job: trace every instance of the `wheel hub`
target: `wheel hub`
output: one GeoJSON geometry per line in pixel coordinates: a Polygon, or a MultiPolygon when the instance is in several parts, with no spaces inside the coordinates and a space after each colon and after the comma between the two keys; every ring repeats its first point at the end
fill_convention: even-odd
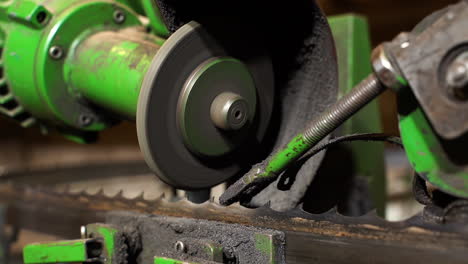
{"type": "Polygon", "coordinates": [[[218,157],[229,153],[242,143],[248,135],[249,124],[253,122],[256,104],[256,93],[255,84],[247,67],[241,62],[235,59],[226,57],[224,58],[213,58],[203,63],[194,71],[185,84],[180,95],[178,103],[177,114],[179,129],[184,139],[185,145],[196,154],[211,157],[218,157]]]}

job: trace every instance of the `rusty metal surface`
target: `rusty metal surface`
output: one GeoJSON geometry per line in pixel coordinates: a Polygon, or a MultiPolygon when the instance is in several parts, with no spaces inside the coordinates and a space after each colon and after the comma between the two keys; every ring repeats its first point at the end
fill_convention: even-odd
{"type": "Polygon", "coordinates": [[[447,67],[451,60],[462,52],[467,50],[466,42],[467,36],[465,30],[468,13],[468,4],[466,0],[435,13],[424,20],[409,34],[401,34],[391,43],[387,45],[397,62],[399,67],[410,85],[425,113],[439,135],[446,139],[454,139],[465,133],[468,129],[468,102],[455,99],[446,83],[447,67]]]}
{"type": "Polygon", "coordinates": [[[171,201],[161,198],[154,200],[145,200],[141,196],[132,200],[127,200],[122,197],[107,197],[102,194],[90,195],[83,193],[72,194],[55,192],[42,189],[0,184],[0,200],[10,204],[10,221],[27,228],[38,229],[42,231],[55,227],[55,232],[67,236],[78,236],[78,226],[85,223],[104,221],[109,212],[124,211],[136,214],[144,214],[213,221],[279,230],[286,233],[286,249],[287,263],[299,263],[319,261],[327,261],[324,263],[347,263],[348,258],[364,263],[393,263],[399,261],[426,259],[428,263],[439,263],[444,260],[450,263],[463,263],[468,256],[468,229],[462,225],[437,225],[424,222],[421,217],[417,216],[404,222],[387,222],[372,213],[361,217],[348,217],[340,215],[335,211],[319,215],[309,214],[299,210],[282,213],[275,212],[268,208],[249,209],[238,206],[223,207],[212,202],[196,205],[185,200],[171,201]],[[334,253],[334,247],[340,249],[341,254],[334,253]],[[387,257],[392,254],[392,258],[387,257]]]}
{"type": "Polygon", "coordinates": [[[207,261],[227,263],[272,264],[284,264],[284,251],[285,237],[284,233],[276,230],[247,226],[227,224],[211,221],[151,215],[117,212],[107,215],[106,223],[117,229],[122,230],[124,235],[132,234],[139,239],[137,243],[142,245],[137,257],[138,263],[152,263],[155,256],[162,256],[185,261],[189,263],[212,263],[207,261]],[[221,251],[221,255],[218,259],[207,251],[207,243],[221,251]],[[269,242],[271,247],[264,245],[265,239],[269,242]]]}

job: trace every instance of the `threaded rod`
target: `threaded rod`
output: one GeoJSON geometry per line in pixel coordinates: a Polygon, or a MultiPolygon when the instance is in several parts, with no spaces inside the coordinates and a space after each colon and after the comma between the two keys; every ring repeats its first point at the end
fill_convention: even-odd
{"type": "Polygon", "coordinates": [[[349,93],[339,100],[335,105],[312,121],[307,129],[304,131],[303,136],[305,142],[312,147],[329,134],[333,132],[337,128],[371,101],[381,94],[386,89],[375,76],[373,73],[359,84],[349,93]]]}
{"type": "Polygon", "coordinates": [[[357,112],[383,92],[385,88],[375,75],[371,74],[351,91],[337,102],[331,108],[320,115],[311,122],[304,132],[297,135],[285,146],[276,151],[263,162],[257,165],[243,177],[245,183],[253,182],[258,179],[275,178],[282,172],[292,163],[304,155],[309,150],[320,142],[325,137],[332,132],[357,112]]]}
{"type": "Polygon", "coordinates": [[[266,183],[273,181],[294,162],[303,156],[303,155],[357,112],[383,92],[385,88],[373,73],[372,74],[359,84],[349,93],[338,101],[335,105],[312,121],[308,127],[301,133],[297,135],[285,146],[276,151],[263,162],[256,165],[238,181],[229,187],[226,191],[220,198],[220,203],[224,205],[228,205],[238,201],[244,192],[252,191],[255,185],[262,186],[266,183]]]}

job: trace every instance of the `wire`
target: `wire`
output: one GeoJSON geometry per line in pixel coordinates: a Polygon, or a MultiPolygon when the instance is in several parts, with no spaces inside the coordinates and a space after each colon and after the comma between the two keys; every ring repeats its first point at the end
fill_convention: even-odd
{"type": "Polygon", "coordinates": [[[346,143],[359,141],[372,142],[387,142],[398,146],[403,148],[403,145],[400,137],[379,133],[364,133],[360,134],[355,134],[342,136],[334,138],[330,140],[326,143],[319,145],[310,150],[304,157],[310,158],[314,156],[320,152],[326,149],[341,143],[346,143]]]}

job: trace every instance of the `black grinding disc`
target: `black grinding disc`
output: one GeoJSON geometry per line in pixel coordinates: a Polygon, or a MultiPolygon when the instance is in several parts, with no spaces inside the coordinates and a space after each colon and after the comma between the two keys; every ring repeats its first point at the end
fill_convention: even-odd
{"type": "MultiPolygon", "coordinates": [[[[140,146],[147,163],[154,172],[167,183],[177,188],[184,189],[194,189],[207,188],[220,183],[238,174],[248,163],[250,152],[246,147],[240,148],[234,153],[218,158],[202,158],[189,151],[184,144],[184,140],[177,125],[177,105],[181,91],[187,79],[198,66],[210,58],[230,55],[196,22],[190,22],[176,31],[165,43],[157,53],[143,82],[140,93],[137,114],[137,129],[140,146]]],[[[247,142],[258,142],[263,138],[271,115],[273,87],[271,68],[269,61],[263,59],[253,63],[245,62],[254,80],[258,95],[257,112],[256,118],[250,132],[251,137],[247,139],[246,146],[253,146],[247,142]]]]}

